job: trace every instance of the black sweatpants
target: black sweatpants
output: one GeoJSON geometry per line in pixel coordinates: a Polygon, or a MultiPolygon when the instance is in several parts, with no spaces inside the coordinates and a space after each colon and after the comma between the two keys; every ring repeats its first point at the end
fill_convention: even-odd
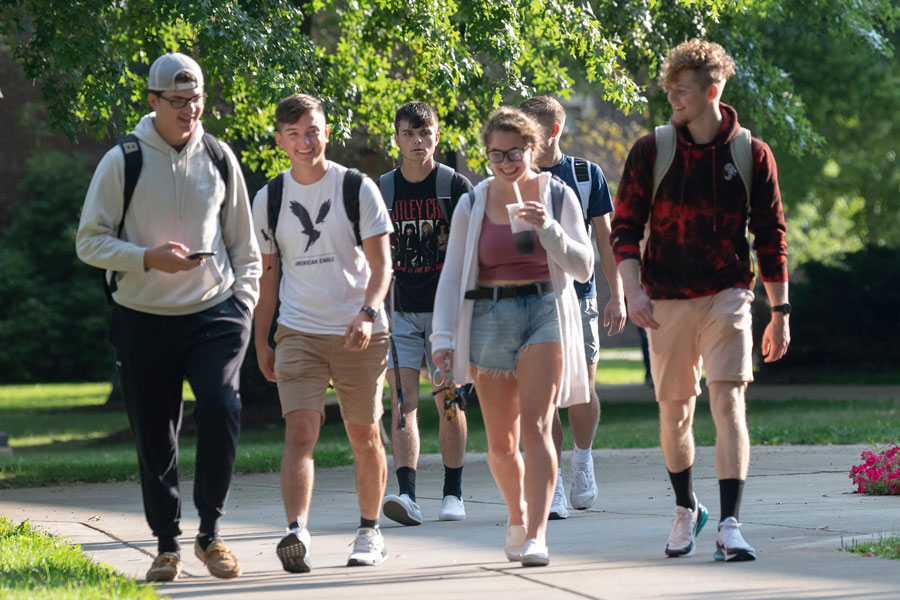
{"type": "Polygon", "coordinates": [[[197,431],[197,440],[194,500],[200,516],[200,531],[211,534],[217,532],[219,519],[223,514],[233,469],[240,426],[239,372],[249,343],[251,315],[240,301],[232,297],[200,313],[180,316],[162,316],[145,313],[114,305],[110,327],[110,340],[115,350],[122,391],[137,449],[145,514],[153,534],[159,538],[176,538],[180,533],[181,505],[178,470],[178,439],[183,413],[182,387],[184,377],[189,381],[197,400],[193,415],[197,431]]]}

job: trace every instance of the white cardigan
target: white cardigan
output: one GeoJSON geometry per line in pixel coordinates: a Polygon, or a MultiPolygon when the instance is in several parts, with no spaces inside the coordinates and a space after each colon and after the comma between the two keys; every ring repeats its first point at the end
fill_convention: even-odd
{"type": "MultiPolygon", "coordinates": [[[[538,229],[538,237],[548,256],[548,264],[559,317],[563,375],[556,403],[563,407],[590,401],[580,309],[572,279],[586,282],[594,271],[594,253],[584,225],[580,203],[571,188],[561,182],[555,182],[565,188],[564,199],[558,222],[551,214],[550,173],[540,173],[539,178],[540,199],[547,209],[548,217],[543,229],[538,229]]],[[[493,177],[481,182],[472,192],[476,197],[473,205],[466,196],[462,197],[453,213],[447,252],[439,281],[434,305],[433,332],[430,338],[433,351],[447,349],[455,351],[453,374],[455,382],[473,382],[469,359],[469,339],[474,300],[464,299],[465,291],[476,289],[478,277],[478,249],[484,215],[487,188],[493,177]]]]}

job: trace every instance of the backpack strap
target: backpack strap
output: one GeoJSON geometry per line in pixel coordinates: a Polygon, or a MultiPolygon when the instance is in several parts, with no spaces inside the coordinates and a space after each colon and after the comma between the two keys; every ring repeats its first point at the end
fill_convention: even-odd
{"type": "Polygon", "coordinates": [[[357,245],[362,245],[362,240],[360,230],[360,217],[359,198],[361,185],[365,175],[360,171],[354,168],[349,168],[346,172],[344,176],[342,188],[344,204],[346,213],[352,224],[356,242],[357,245]]]}
{"type": "Polygon", "coordinates": [[[743,182],[746,191],[748,212],[749,213],[750,198],[752,189],[753,170],[752,147],[751,132],[746,128],[742,127],[737,136],[730,142],[730,148],[733,161],[743,182]]]}
{"type": "Polygon", "coordinates": [[[212,135],[208,133],[204,133],[202,140],[206,150],[219,172],[227,188],[229,181],[229,166],[224,152],[218,140],[212,135]]]}
{"type": "Polygon", "coordinates": [[[284,177],[284,173],[280,173],[267,183],[267,218],[268,228],[277,254],[281,257],[280,248],[277,241],[276,231],[283,199],[284,177]]]}
{"type": "MultiPolygon", "coordinates": [[[[123,200],[122,217],[116,229],[116,237],[121,238],[125,217],[131,202],[142,167],[142,151],[137,136],[130,132],[119,141],[119,145],[123,153],[125,162],[124,173],[123,200]]],[[[104,271],[103,276],[103,283],[108,302],[112,304],[112,295],[117,289],[117,272],[112,271],[108,280],[104,271]]]]}
{"type": "Polygon", "coordinates": [[[443,217],[448,223],[451,221],[452,213],[452,207],[450,204],[452,200],[452,180],[455,170],[445,164],[437,163],[436,186],[436,191],[437,197],[443,217]]]}
{"type": "Polygon", "coordinates": [[[391,213],[394,201],[395,191],[395,173],[397,169],[395,169],[381,175],[378,183],[380,192],[383,200],[389,213],[391,213]]]}
{"type": "Polygon", "coordinates": [[[556,176],[552,176],[550,180],[551,206],[551,210],[553,218],[558,221],[561,215],[565,191],[568,186],[564,181],[556,176]]]}
{"type": "Polygon", "coordinates": [[[676,145],[676,131],[674,125],[670,124],[658,126],[654,129],[654,135],[656,146],[656,156],[653,169],[653,190],[651,198],[651,206],[655,198],[661,181],[671,166],[675,155],[676,145]]]}
{"type": "Polygon", "coordinates": [[[573,157],[572,166],[573,175],[577,185],[578,193],[582,208],[583,218],[588,222],[588,212],[591,189],[591,176],[589,167],[590,163],[585,158],[573,157]]]}

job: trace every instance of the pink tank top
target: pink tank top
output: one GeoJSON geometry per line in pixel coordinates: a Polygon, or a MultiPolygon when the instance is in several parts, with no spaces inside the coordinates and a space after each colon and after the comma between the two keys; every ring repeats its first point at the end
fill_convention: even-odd
{"type": "Polygon", "coordinates": [[[534,252],[530,254],[517,254],[511,229],[509,224],[492,224],[485,212],[478,248],[479,270],[478,280],[485,281],[516,280],[525,281],[540,281],[549,280],[550,276],[546,252],[538,240],[535,232],[530,232],[533,242],[534,252]]]}

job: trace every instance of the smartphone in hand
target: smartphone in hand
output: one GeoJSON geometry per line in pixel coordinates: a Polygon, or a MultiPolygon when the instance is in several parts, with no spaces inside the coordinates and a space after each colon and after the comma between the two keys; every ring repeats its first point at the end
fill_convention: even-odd
{"type": "Polygon", "coordinates": [[[191,260],[196,259],[213,256],[217,253],[214,251],[196,251],[187,255],[186,258],[191,260]]]}

